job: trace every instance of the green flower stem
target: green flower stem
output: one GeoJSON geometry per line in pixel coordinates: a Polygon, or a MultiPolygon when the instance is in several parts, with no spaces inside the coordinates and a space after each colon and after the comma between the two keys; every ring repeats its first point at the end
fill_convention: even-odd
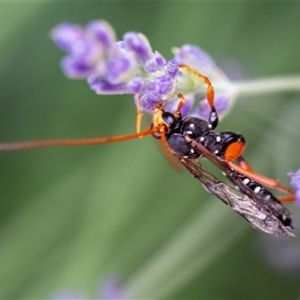
{"type": "Polygon", "coordinates": [[[261,94],[274,93],[285,92],[289,92],[300,91],[300,75],[296,75],[292,76],[284,76],[269,78],[262,78],[253,80],[249,80],[237,82],[232,83],[233,87],[237,90],[239,96],[251,96],[261,94]]]}
{"type": "Polygon", "coordinates": [[[236,219],[232,217],[233,211],[228,207],[222,206],[215,198],[211,198],[204,208],[202,205],[197,212],[175,233],[173,237],[164,244],[134,275],[127,283],[127,289],[131,299],[148,299],[167,298],[186,285],[188,281],[201,271],[205,271],[209,264],[212,262],[237,240],[240,235],[249,227],[247,223],[242,220],[238,228],[236,228],[236,219]]]}

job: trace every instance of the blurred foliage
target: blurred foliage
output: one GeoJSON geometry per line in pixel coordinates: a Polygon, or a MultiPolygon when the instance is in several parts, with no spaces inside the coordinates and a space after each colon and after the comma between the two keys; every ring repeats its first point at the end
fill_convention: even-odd
{"type": "MultiPolygon", "coordinates": [[[[98,284],[108,273],[119,273],[128,283],[144,264],[154,259],[166,242],[172,237],[205,205],[218,204],[218,211],[222,213],[231,209],[206,194],[199,183],[186,172],[179,174],[174,171],[152,137],[139,140],[98,146],[58,149],[42,149],[5,153],[1,153],[0,250],[0,298],[48,298],[61,287],[71,287],[92,296],[98,284]]],[[[49,30],[62,21],[84,24],[93,19],[105,19],[113,25],[120,39],[125,31],[141,31],[148,37],[153,47],[167,58],[171,57],[170,48],[188,43],[198,45],[208,52],[228,73],[241,74],[245,78],[253,78],[298,73],[300,69],[299,51],[300,3],[263,3],[245,2],[241,3],[125,2],[62,2],[0,3],[1,48],[0,77],[1,103],[0,116],[1,142],[35,139],[108,136],[135,132],[136,110],[131,96],[97,96],[89,89],[85,81],[67,80],[58,66],[63,53],[57,49],[49,38],[49,30]]],[[[295,299],[299,293],[300,270],[287,274],[275,269],[264,259],[262,241],[264,236],[245,225],[245,230],[211,261],[192,276],[166,293],[164,298],[233,299],[295,299]]],[[[299,127],[300,95],[295,93],[282,94],[240,99],[232,112],[219,126],[219,130],[228,129],[243,133],[248,142],[246,156],[257,171],[288,183],[286,172],[300,166],[299,150],[300,140],[299,127]]],[[[217,224],[211,228],[207,226],[199,227],[199,235],[224,226],[222,219],[210,215],[206,217],[217,224]]],[[[231,211],[228,215],[232,229],[244,226],[246,222],[231,211]]],[[[299,220],[299,209],[290,207],[299,220]]],[[[206,251],[218,249],[218,241],[206,251]]],[[[289,239],[282,239],[282,243],[290,243],[289,239]]],[[[151,122],[145,118],[144,127],[151,122]]]]}

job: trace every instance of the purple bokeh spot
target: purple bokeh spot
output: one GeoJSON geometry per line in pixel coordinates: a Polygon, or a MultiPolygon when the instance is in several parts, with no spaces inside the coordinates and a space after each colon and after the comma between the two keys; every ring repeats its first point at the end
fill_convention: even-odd
{"type": "Polygon", "coordinates": [[[113,300],[122,300],[127,299],[124,287],[121,285],[121,281],[116,277],[112,277],[107,279],[101,284],[100,289],[100,293],[99,293],[101,297],[100,299],[113,300]]]}
{"type": "Polygon", "coordinates": [[[127,299],[126,292],[125,288],[121,284],[119,277],[115,276],[109,276],[111,277],[106,277],[104,281],[99,284],[95,295],[91,297],[75,289],[69,288],[64,288],[53,294],[49,299],[56,300],[70,300],[74,299],[75,300],[92,299],[115,300],[123,300],[127,299]]]}

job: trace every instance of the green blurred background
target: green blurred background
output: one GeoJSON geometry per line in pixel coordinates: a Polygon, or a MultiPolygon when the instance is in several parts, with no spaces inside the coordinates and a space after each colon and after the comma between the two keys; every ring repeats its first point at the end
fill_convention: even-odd
{"type": "MultiPolygon", "coordinates": [[[[147,138],[115,144],[77,148],[53,148],[1,153],[0,230],[0,298],[48,298],[63,287],[72,288],[92,297],[98,297],[96,290],[99,283],[111,273],[119,274],[132,290],[142,266],[153,263],[161,249],[166,249],[170,238],[176,238],[199,210],[217,206],[217,214],[229,216],[224,221],[214,214],[206,216],[213,224],[197,228],[200,236],[214,234],[228,222],[228,245],[179,283],[160,296],[164,298],[225,299],[297,299],[300,294],[300,244],[298,239],[273,239],[252,229],[245,221],[216,199],[206,194],[202,187],[188,172],[178,173],[168,163],[154,139],[147,138]],[[243,231],[235,237],[230,236],[238,227],[243,231]],[[278,263],[270,263],[271,253],[278,263]],[[296,261],[289,264],[294,254],[296,261]]],[[[167,58],[171,58],[170,48],[188,43],[198,45],[208,52],[224,70],[235,77],[252,78],[300,73],[299,53],[300,3],[252,3],[110,2],[50,3],[0,3],[0,77],[1,104],[0,111],[1,142],[53,138],[71,138],[119,135],[135,131],[136,110],[131,96],[100,96],[93,93],[84,81],[66,79],[58,66],[63,54],[49,38],[49,32],[58,22],[67,21],[84,24],[93,19],[105,19],[113,25],[119,38],[127,31],[141,31],[148,37],[152,46],[167,58]]],[[[300,93],[279,93],[275,94],[240,98],[230,115],[220,123],[219,130],[227,129],[243,133],[248,142],[246,156],[257,171],[288,183],[286,172],[300,167],[300,117],[300,93]]],[[[206,245],[205,240],[200,251],[194,254],[193,259],[204,257],[203,250],[212,253],[220,248],[219,241],[206,245]]],[[[300,209],[291,206],[296,224],[299,219],[300,209]]],[[[155,284],[164,286],[175,274],[155,284]]],[[[142,292],[139,297],[145,298],[149,295],[142,292]]],[[[144,127],[151,122],[145,117],[144,127]]]]}

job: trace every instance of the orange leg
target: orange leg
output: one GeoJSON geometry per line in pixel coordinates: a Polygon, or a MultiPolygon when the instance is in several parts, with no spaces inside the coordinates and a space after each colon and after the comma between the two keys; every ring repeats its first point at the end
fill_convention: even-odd
{"type": "Polygon", "coordinates": [[[140,133],[141,125],[143,114],[140,109],[140,98],[138,92],[136,95],[135,93],[136,103],[137,111],[136,128],[136,132],[139,133],[140,133]]]}
{"type": "Polygon", "coordinates": [[[177,93],[179,94],[177,95],[180,100],[180,103],[179,101],[178,106],[174,114],[175,116],[176,117],[180,117],[181,115],[181,109],[186,102],[186,100],[184,96],[181,93],[177,93]]]}
{"type": "Polygon", "coordinates": [[[295,191],[287,187],[280,185],[277,180],[272,179],[264,176],[260,174],[254,172],[250,170],[247,170],[240,166],[236,165],[231,161],[226,161],[229,166],[234,170],[255,181],[261,184],[271,188],[276,189],[285,193],[288,194],[294,195],[295,191]]]}
{"type": "Polygon", "coordinates": [[[253,172],[252,168],[248,162],[241,156],[237,159],[238,161],[239,166],[243,168],[244,170],[251,171],[253,172]]]}
{"type": "Polygon", "coordinates": [[[291,189],[287,187],[280,185],[277,180],[272,179],[264,176],[253,171],[249,163],[241,156],[243,152],[244,148],[244,142],[235,142],[228,146],[224,155],[224,159],[229,166],[236,171],[257,182],[261,184],[269,187],[274,188],[288,194],[292,194],[296,193],[291,189]],[[234,164],[233,160],[238,160],[238,165],[234,164]]]}
{"type": "Polygon", "coordinates": [[[211,82],[207,76],[203,75],[194,69],[188,66],[183,64],[184,65],[179,65],[179,67],[185,69],[190,73],[204,80],[204,82],[207,86],[207,92],[206,94],[208,102],[211,108],[214,108],[214,89],[211,82]]]}
{"type": "Polygon", "coordinates": [[[277,197],[280,202],[285,203],[295,203],[295,197],[293,196],[279,196],[281,197],[277,197]]]}

